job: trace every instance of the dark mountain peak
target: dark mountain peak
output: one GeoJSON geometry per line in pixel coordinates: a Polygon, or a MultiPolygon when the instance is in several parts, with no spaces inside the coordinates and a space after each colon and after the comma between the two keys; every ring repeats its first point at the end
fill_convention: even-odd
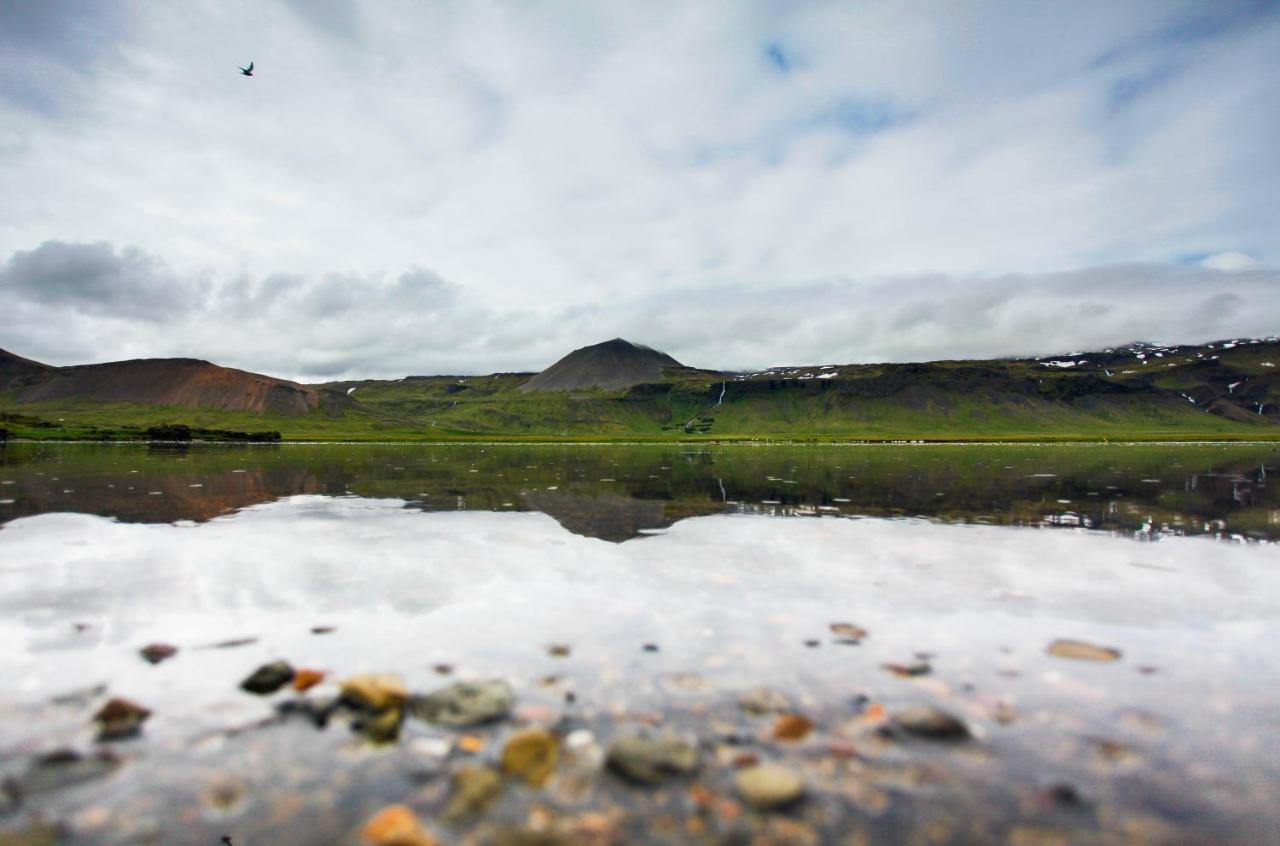
{"type": "Polygon", "coordinates": [[[575,350],[545,370],[531,378],[521,389],[528,391],[552,391],[600,388],[611,390],[623,389],[635,384],[661,381],[664,368],[684,366],[670,356],[646,346],[634,343],[621,338],[614,339],[575,350]]]}

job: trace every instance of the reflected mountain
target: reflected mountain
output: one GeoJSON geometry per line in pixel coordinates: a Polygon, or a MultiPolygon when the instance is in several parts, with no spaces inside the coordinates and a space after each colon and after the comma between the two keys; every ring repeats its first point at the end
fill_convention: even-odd
{"type": "Polygon", "coordinates": [[[399,499],[409,508],[424,510],[537,511],[549,515],[571,533],[618,543],[664,529],[685,518],[716,513],[763,513],[781,516],[922,517],[946,522],[1068,527],[1157,534],[1213,534],[1265,540],[1280,539],[1280,496],[1271,482],[1280,464],[1280,447],[1273,445],[785,446],[323,445],[194,445],[184,448],[126,445],[8,443],[0,446],[0,523],[43,513],[80,512],[145,523],[210,520],[248,506],[301,494],[399,499]]]}

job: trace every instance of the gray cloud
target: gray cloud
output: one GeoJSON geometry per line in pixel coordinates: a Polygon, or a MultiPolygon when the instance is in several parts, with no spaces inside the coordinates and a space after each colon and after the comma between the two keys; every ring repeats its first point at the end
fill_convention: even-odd
{"type": "Polygon", "coordinates": [[[54,242],[12,256],[0,272],[0,292],[14,316],[0,338],[0,346],[26,356],[61,364],[139,356],[194,356],[261,372],[312,380],[541,369],[571,349],[619,335],[666,350],[690,365],[738,370],[785,364],[843,363],[1048,354],[1093,349],[1134,340],[1189,342],[1274,333],[1280,325],[1280,271],[1266,267],[1227,271],[1196,265],[1117,264],[1061,273],[963,277],[938,274],[831,280],[788,286],[722,286],[714,291],[696,288],[626,299],[587,300],[571,308],[533,309],[479,299],[427,268],[415,267],[398,274],[273,274],[259,278],[178,274],[165,262],[136,248],[54,242]]]}

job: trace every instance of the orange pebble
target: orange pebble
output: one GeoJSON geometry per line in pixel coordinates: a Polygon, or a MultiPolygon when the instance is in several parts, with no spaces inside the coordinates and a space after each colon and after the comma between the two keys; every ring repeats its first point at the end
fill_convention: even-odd
{"type": "Polygon", "coordinates": [[[476,754],[482,751],[485,747],[486,743],[482,738],[474,735],[462,735],[458,741],[458,747],[464,751],[469,753],[476,754]]]}
{"type": "Polygon", "coordinates": [[[405,805],[391,805],[382,809],[367,821],[361,832],[364,839],[375,846],[438,846],[438,841],[422,828],[414,812],[405,805]]]}
{"type": "Polygon", "coordinates": [[[320,682],[325,678],[325,673],[321,671],[309,669],[298,669],[295,673],[293,681],[293,686],[296,692],[303,692],[314,686],[320,682]]]}

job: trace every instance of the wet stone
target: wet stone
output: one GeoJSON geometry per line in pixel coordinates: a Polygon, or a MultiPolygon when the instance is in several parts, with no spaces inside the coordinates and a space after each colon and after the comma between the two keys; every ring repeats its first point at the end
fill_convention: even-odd
{"type": "Polygon", "coordinates": [[[553,735],[544,729],[529,729],[515,734],[508,739],[502,754],[502,769],[505,774],[520,777],[532,786],[542,787],[550,777],[558,761],[559,743],[553,735]]]}
{"type": "Polygon", "coordinates": [[[297,670],[294,676],[292,685],[294,690],[298,692],[304,692],[325,679],[325,672],[304,668],[297,670]]]}
{"type": "Polygon", "coordinates": [[[693,773],[698,767],[699,757],[698,748],[686,740],[671,736],[654,737],[641,734],[619,738],[610,745],[607,754],[607,763],[610,769],[630,781],[641,784],[654,785],[693,773]]]}
{"type": "Polygon", "coordinates": [[[735,778],[735,788],[744,801],[758,810],[768,810],[785,807],[799,800],[804,795],[805,787],[803,779],[791,769],[777,764],[761,764],[741,769],[735,778]]]}
{"type": "Polygon", "coordinates": [[[413,698],[410,704],[411,713],[416,717],[430,723],[450,727],[464,727],[477,725],[502,719],[509,715],[514,703],[514,695],[510,686],[503,680],[488,680],[476,682],[460,682],[427,695],[413,698]]]}
{"type": "Polygon", "coordinates": [[[140,649],[139,652],[142,658],[152,664],[158,664],[165,660],[174,656],[178,651],[177,647],[164,643],[152,643],[140,649]]]}
{"type": "Polygon", "coordinates": [[[866,638],[868,634],[867,630],[852,623],[843,622],[830,624],[829,629],[838,638],[837,642],[852,645],[856,645],[866,638]]]}
{"type": "Polygon", "coordinates": [[[739,706],[746,712],[753,715],[760,715],[784,713],[790,710],[792,706],[789,698],[784,694],[774,689],[761,687],[745,692],[739,696],[739,706]]]}
{"type": "Polygon", "coordinates": [[[102,741],[118,740],[135,736],[140,733],[143,723],[152,715],[150,710],[130,700],[118,697],[111,699],[99,709],[93,718],[99,727],[98,739],[102,741]]]}
{"type": "Polygon", "coordinates": [[[277,661],[260,667],[241,682],[240,688],[253,694],[264,695],[272,694],[291,682],[294,677],[294,670],[286,661],[277,661]]]}
{"type": "Polygon", "coordinates": [[[363,710],[378,711],[403,708],[409,698],[408,690],[400,677],[393,674],[367,674],[351,677],[342,683],[341,690],[343,699],[353,706],[363,710]]]}
{"type": "Polygon", "coordinates": [[[34,759],[23,774],[11,782],[14,793],[21,797],[61,789],[107,776],[115,771],[122,764],[117,756],[105,750],[91,755],[84,755],[77,751],[69,749],[63,749],[42,755],[34,759]]]}
{"type": "Polygon", "coordinates": [[[1122,653],[1116,649],[1097,645],[1082,641],[1066,639],[1059,639],[1050,644],[1046,652],[1052,656],[1066,659],[1099,662],[1109,662],[1118,660],[1122,653]]]}
{"type": "Polygon", "coordinates": [[[499,794],[501,789],[501,778],[497,772],[486,767],[476,766],[464,766],[456,772],[453,779],[453,792],[444,811],[444,817],[452,821],[481,812],[487,808],[499,794]]]}
{"type": "Polygon", "coordinates": [[[434,846],[439,842],[425,830],[412,810],[404,805],[393,805],[381,809],[368,820],[361,830],[361,836],[365,842],[374,846],[434,846]]]}
{"type": "Polygon", "coordinates": [[[802,714],[784,714],[778,718],[774,724],[772,732],[774,739],[784,741],[798,741],[804,739],[813,729],[813,722],[802,714]]]}
{"type": "Polygon", "coordinates": [[[910,735],[923,738],[939,740],[962,740],[971,736],[967,727],[961,720],[946,712],[931,706],[914,706],[900,712],[894,716],[892,722],[894,727],[910,735]]]}
{"type": "Polygon", "coordinates": [[[389,743],[398,739],[404,716],[403,708],[398,707],[389,707],[380,711],[364,713],[352,721],[352,728],[373,743],[389,743]]]}

